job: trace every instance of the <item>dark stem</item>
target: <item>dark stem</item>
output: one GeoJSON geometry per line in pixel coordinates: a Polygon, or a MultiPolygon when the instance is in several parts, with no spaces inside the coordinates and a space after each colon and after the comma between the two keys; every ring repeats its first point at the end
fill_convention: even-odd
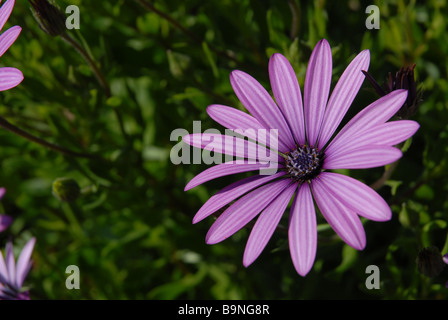
{"type": "Polygon", "coordinates": [[[296,38],[299,30],[299,21],[300,11],[298,6],[295,0],[288,0],[288,3],[291,10],[292,16],[291,28],[290,35],[290,39],[293,40],[296,38]]]}
{"type": "Polygon", "coordinates": [[[48,142],[29,133],[17,127],[9,122],[5,118],[0,117],[0,127],[1,127],[28,140],[35,143],[39,144],[52,150],[61,153],[65,155],[84,158],[95,159],[100,159],[99,157],[91,154],[82,153],[74,151],[67,149],[55,144],[48,142]]]}

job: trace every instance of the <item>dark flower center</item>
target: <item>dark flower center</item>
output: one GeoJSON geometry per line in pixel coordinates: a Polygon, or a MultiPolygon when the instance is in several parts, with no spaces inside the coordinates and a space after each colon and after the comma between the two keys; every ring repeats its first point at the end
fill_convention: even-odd
{"type": "Polygon", "coordinates": [[[324,158],[324,154],[317,149],[306,145],[304,146],[299,146],[294,150],[286,154],[287,158],[285,163],[286,169],[292,179],[299,182],[303,182],[315,178],[322,170],[323,162],[324,158]]]}

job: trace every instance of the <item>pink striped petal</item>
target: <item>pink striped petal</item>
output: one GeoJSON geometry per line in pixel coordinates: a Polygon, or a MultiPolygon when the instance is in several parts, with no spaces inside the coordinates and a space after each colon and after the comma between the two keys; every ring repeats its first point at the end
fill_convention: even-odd
{"type": "Polygon", "coordinates": [[[361,111],[350,120],[341,130],[332,141],[328,147],[335,143],[340,139],[349,139],[350,136],[355,136],[360,133],[386,122],[401,108],[407,97],[407,90],[400,89],[391,92],[372,103],[361,111]]]}
{"type": "Polygon", "coordinates": [[[233,88],[240,101],[253,116],[266,128],[277,129],[279,133],[279,139],[287,148],[280,148],[280,151],[285,152],[295,147],[294,139],[287,123],[280,110],[264,87],[252,77],[246,73],[235,69],[230,76],[230,81],[233,88]]]}
{"type": "Polygon", "coordinates": [[[15,68],[7,67],[2,67],[4,68],[0,68],[0,91],[4,91],[12,88],[16,86],[21,83],[24,77],[21,71],[15,68]]]}
{"type": "Polygon", "coordinates": [[[290,181],[287,179],[282,179],[260,187],[239,199],[220,215],[209,230],[206,236],[206,244],[214,244],[222,241],[229,237],[242,228],[264,209],[268,205],[289,185],[290,181]]]}
{"type": "Polygon", "coordinates": [[[10,284],[15,284],[16,274],[15,261],[13,251],[12,243],[8,242],[5,249],[5,255],[6,265],[8,273],[8,279],[10,284]]]}
{"type": "MultiPolygon", "coordinates": [[[[9,277],[6,265],[5,260],[1,251],[0,249],[0,283],[6,283],[9,277]]],[[[5,254],[6,256],[6,253],[5,254]]]]}
{"type": "Polygon", "coordinates": [[[11,224],[13,220],[10,216],[6,215],[0,214],[0,232],[1,232],[7,229],[11,224]]]}
{"type": "Polygon", "coordinates": [[[320,181],[325,184],[326,190],[346,207],[358,214],[370,220],[377,221],[386,221],[391,219],[392,213],[390,208],[381,196],[371,188],[359,181],[348,176],[336,173],[328,172],[322,172],[319,176],[320,181]]]}
{"type": "Polygon", "coordinates": [[[326,156],[324,160],[323,169],[362,169],[378,167],[386,165],[396,161],[402,156],[402,151],[394,147],[370,145],[366,146],[363,146],[353,150],[345,150],[342,148],[336,153],[332,153],[326,152],[326,156]]]}
{"type": "Polygon", "coordinates": [[[1,6],[0,11],[0,30],[1,30],[7,21],[13,9],[15,2],[15,0],[8,0],[1,6]]]}
{"type": "Polygon", "coordinates": [[[247,242],[243,259],[243,264],[246,268],[255,261],[264,249],[278,225],[278,224],[294,193],[297,188],[297,184],[291,184],[265,209],[263,211],[258,218],[251,232],[247,242]]]}
{"type": "Polygon", "coordinates": [[[306,74],[304,90],[304,109],[305,123],[308,145],[315,146],[323,119],[327,102],[330,89],[332,72],[332,58],[330,44],[324,39],[317,43],[310,58],[306,74]]]}
{"type": "Polygon", "coordinates": [[[30,269],[31,265],[30,261],[31,255],[33,251],[36,240],[36,238],[32,237],[26,244],[22,250],[18,259],[17,264],[16,284],[18,288],[21,288],[26,277],[30,269]]]}
{"type": "Polygon", "coordinates": [[[257,160],[260,162],[270,162],[274,161],[277,162],[282,159],[275,152],[268,149],[264,146],[241,138],[211,133],[198,133],[194,134],[190,134],[183,137],[183,141],[189,145],[207,150],[242,158],[257,160]]]}
{"type": "Polygon", "coordinates": [[[247,137],[269,147],[274,150],[278,150],[280,147],[286,151],[287,147],[283,145],[279,146],[278,131],[263,127],[256,119],[247,113],[234,108],[222,105],[215,105],[207,106],[207,112],[211,118],[225,127],[232,130],[236,134],[247,137]]]}
{"type": "Polygon", "coordinates": [[[196,214],[193,220],[193,223],[196,223],[202,220],[236,199],[248,192],[268,182],[280,177],[286,173],[284,172],[279,172],[273,175],[263,176],[258,175],[256,176],[252,176],[238,181],[224,188],[211,197],[209,199],[200,209],[196,214]]]}
{"type": "Polygon", "coordinates": [[[325,146],[339,125],[357,94],[363,82],[365,77],[361,70],[368,70],[370,59],[370,54],[369,50],[364,50],[356,56],[343,73],[332,92],[326,109],[318,143],[318,148],[321,149],[325,146]]]}
{"type": "Polygon", "coordinates": [[[345,135],[340,139],[333,143],[326,149],[326,153],[330,154],[349,151],[350,150],[356,149],[362,146],[371,145],[391,146],[396,145],[408,139],[415,134],[419,127],[417,122],[410,120],[399,120],[397,121],[387,122],[383,124],[373,127],[354,136],[345,135]]]}
{"type": "Polygon", "coordinates": [[[22,30],[20,26],[13,26],[6,31],[0,35],[0,56],[2,56],[9,48],[14,42],[17,38],[22,30]]]}
{"type": "Polygon", "coordinates": [[[287,122],[296,142],[301,145],[305,145],[305,127],[301,92],[297,77],[290,63],[283,55],[277,53],[272,55],[269,64],[269,73],[272,90],[276,101],[287,122]]]}
{"type": "Polygon", "coordinates": [[[191,180],[186,186],[184,190],[186,191],[191,189],[201,184],[214,179],[225,176],[238,173],[253,171],[257,170],[261,170],[269,168],[269,165],[259,163],[251,164],[238,160],[237,160],[216,165],[205,170],[200,173],[191,180]]]}
{"type": "Polygon", "coordinates": [[[315,208],[309,185],[305,183],[300,187],[292,205],[288,236],[291,257],[296,270],[301,276],[305,276],[311,269],[314,263],[317,247],[317,229],[315,208]]]}
{"type": "Polygon", "coordinates": [[[311,184],[314,198],[321,212],[325,219],[342,240],[352,247],[358,250],[362,250],[366,244],[366,237],[364,228],[360,219],[353,211],[345,206],[335,198],[327,187],[325,178],[319,179],[320,178],[313,180],[311,184]]]}

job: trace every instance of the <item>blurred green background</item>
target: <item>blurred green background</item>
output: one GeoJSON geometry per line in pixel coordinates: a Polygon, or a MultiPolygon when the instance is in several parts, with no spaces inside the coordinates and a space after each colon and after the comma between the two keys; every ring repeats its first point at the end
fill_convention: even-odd
{"type": "MultiPolygon", "coordinates": [[[[0,208],[15,218],[13,225],[0,235],[1,248],[10,237],[19,249],[32,235],[37,238],[33,259],[34,265],[27,279],[33,299],[447,299],[448,266],[440,275],[430,278],[418,272],[416,258],[420,249],[434,245],[443,253],[448,253],[448,199],[447,159],[448,151],[448,57],[447,4],[443,0],[420,1],[305,1],[269,0],[56,1],[62,10],[72,4],[80,8],[80,29],[66,31],[83,46],[101,70],[111,91],[110,95],[100,86],[88,65],[76,51],[59,37],[50,37],[39,28],[26,0],[18,0],[5,28],[17,24],[23,28],[21,35],[0,60],[0,65],[20,68],[26,78],[17,88],[0,93],[0,115],[17,126],[41,138],[74,151],[95,155],[101,159],[69,156],[48,149],[5,130],[0,130],[0,185],[8,189],[0,208]],[[242,108],[229,83],[229,73],[236,68],[248,72],[270,90],[267,66],[270,56],[277,51],[284,54],[294,66],[302,88],[308,60],[313,47],[322,38],[328,39],[333,51],[333,86],[352,58],[364,48],[371,51],[370,74],[381,82],[401,67],[416,63],[416,78],[424,89],[423,101],[413,117],[421,126],[389,180],[378,191],[393,208],[393,220],[384,223],[365,221],[367,247],[359,252],[345,245],[321,220],[317,258],[312,270],[304,279],[294,271],[285,234],[276,233],[257,261],[247,269],[241,263],[249,230],[245,229],[223,242],[212,246],[205,244],[205,235],[214,219],[209,218],[195,225],[191,223],[194,214],[211,195],[239,177],[232,176],[209,182],[187,192],[182,191],[189,179],[209,166],[188,164],[172,165],[169,151],[178,142],[169,140],[171,132],[178,127],[192,132],[193,121],[202,120],[202,130],[221,127],[208,117],[204,109],[213,102],[242,108]],[[83,192],[74,202],[59,201],[52,193],[52,182],[62,177],[75,179],[83,192]],[[365,8],[372,3],[380,8],[380,29],[367,29],[365,8]],[[380,289],[368,290],[365,285],[367,265],[380,267],[380,289]],[[65,286],[69,264],[80,267],[80,290],[68,290],[65,286]]],[[[366,80],[347,117],[351,116],[376,99],[377,95],[366,80]]],[[[371,170],[353,170],[346,172],[370,185],[382,176],[384,167],[371,170]]]]}

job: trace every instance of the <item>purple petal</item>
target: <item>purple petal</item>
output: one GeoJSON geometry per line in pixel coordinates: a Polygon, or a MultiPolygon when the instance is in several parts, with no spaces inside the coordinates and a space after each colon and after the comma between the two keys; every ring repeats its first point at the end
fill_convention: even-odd
{"type": "Polygon", "coordinates": [[[391,146],[396,145],[410,138],[418,130],[419,126],[417,122],[410,120],[399,120],[397,121],[387,122],[383,124],[373,127],[354,136],[346,135],[334,142],[326,149],[326,153],[330,154],[333,153],[338,153],[340,149],[343,152],[356,149],[362,146],[371,145],[391,146]]]}
{"type": "Polygon", "coordinates": [[[0,199],[3,197],[6,192],[6,189],[2,187],[0,189],[0,199]]]}
{"type": "Polygon", "coordinates": [[[369,146],[363,146],[356,149],[347,151],[341,148],[337,153],[326,152],[323,168],[326,169],[361,169],[378,167],[386,165],[396,161],[402,156],[402,151],[394,147],[386,146],[380,146],[373,145],[369,146]]]}
{"type": "Polygon", "coordinates": [[[22,30],[20,26],[13,26],[6,31],[0,35],[0,56],[2,56],[9,48],[14,42],[17,38],[22,30]]]}
{"type": "Polygon", "coordinates": [[[351,136],[357,136],[358,134],[376,126],[384,123],[390,119],[401,107],[405,101],[407,96],[407,90],[400,89],[391,92],[372,103],[357,114],[346,124],[332,141],[327,149],[329,148],[340,139],[345,139],[349,140],[351,136]]]}
{"type": "Polygon", "coordinates": [[[253,176],[240,180],[224,188],[211,197],[209,199],[199,210],[196,214],[193,220],[193,223],[196,223],[202,220],[236,199],[248,192],[256,188],[285,174],[285,172],[279,172],[273,175],[261,176],[262,175],[253,176]]]}
{"type": "Polygon", "coordinates": [[[236,70],[231,73],[230,78],[231,84],[235,92],[239,99],[249,112],[266,128],[277,129],[279,133],[279,140],[289,149],[279,148],[280,151],[285,152],[295,147],[295,143],[288,125],[280,110],[264,87],[252,77],[246,73],[238,70],[236,70]]]}
{"type": "Polygon", "coordinates": [[[9,227],[13,220],[10,216],[6,215],[0,214],[0,232],[4,231],[5,230],[9,227]]]}
{"type": "Polygon", "coordinates": [[[15,2],[15,0],[7,0],[2,6],[0,9],[0,30],[1,30],[7,21],[13,9],[15,2]]]}
{"type": "Polygon", "coordinates": [[[355,179],[345,175],[329,172],[322,172],[318,177],[325,186],[329,193],[342,203],[346,207],[358,214],[368,219],[376,221],[385,221],[390,220],[392,215],[390,207],[388,205],[381,196],[372,189],[363,183],[355,179]]]}
{"type": "Polygon", "coordinates": [[[4,68],[0,68],[0,91],[3,91],[8,90],[16,86],[21,83],[24,77],[21,71],[15,68],[9,67],[2,67],[4,68]]]}
{"type": "Polygon", "coordinates": [[[306,74],[304,92],[304,100],[305,122],[308,144],[312,146],[315,146],[321,126],[330,89],[332,72],[332,62],[331,49],[327,41],[324,39],[317,43],[310,58],[306,74]]]}
{"type": "Polygon", "coordinates": [[[272,151],[268,149],[264,146],[242,138],[210,133],[197,133],[195,134],[190,134],[183,137],[184,142],[190,145],[207,150],[242,158],[257,160],[261,162],[270,162],[275,159],[277,163],[281,158],[272,151]]]}
{"type": "Polygon", "coordinates": [[[317,247],[317,231],[315,207],[308,183],[304,183],[300,187],[292,205],[288,236],[291,257],[296,270],[301,276],[305,276],[311,269],[314,263],[317,247]]]}
{"type": "Polygon", "coordinates": [[[282,179],[260,187],[240,198],[225,211],[218,218],[210,228],[206,236],[206,244],[215,244],[229,237],[242,228],[257,215],[281,193],[290,183],[289,179],[282,179]]]}
{"type": "MultiPolygon", "coordinates": [[[[270,130],[262,126],[259,121],[247,113],[234,108],[222,105],[218,105],[214,104],[207,107],[207,112],[211,118],[223,126],[229,129],[234,130],[238,130],[240,134],[256,141],[267,146],[271,146],[270,141],[267,141],[268,131],[266,133],[265,138],[261,133],[264,128],[264,130],[270,130]]],[[[276,136],[275,135],[277,145],[273,145],[274,149],[278,149],[278,132],[276,136]]],[[[283,150],[287,147],[283,146],[283,150]]]]}
{"type": "Polygon", "coordinates": [[[301,92],[297,77],[290,63],[283,55],[277,53],[272,55],[269,64],[269,73],[272,90],[276,101],[286,120],[292,132],[296,142],[301,145],[305,145],[305,127],[301,92]]]}
{"type": "Polygon", "coordinates": [[[26,244],[22,250],[17,262],[16,284],[18,288],[21,288],[26,277],[30,269],[31,265],[30,261],[31,255],[33,251],[36,240],[36,238],[32,237],[26,244]]]}
{"type": "Polygon", "coordinates": [[[213,166],[203,171],[193,178],[186,186],[184,190],[186,191],[195,187],[203,183],[211,180],[217,178],[233,174],[251,171],[266,169],[270,166],[260,163],[250,164],[247,162],[243,162],[239,160],[227,162],[213,166]]]}
{"type": "MultiPolygon", "coordinates": [[[[1,251],[0,249],[0,284],[8,282],[8,279],[9,277],[6,265],[5,260],[1,251]]],[[[1,284],[0,286],[1,288],[1,284]]],[[[5,254],[6,256],[6,253],[5,254]]]]}
{"type": "Polygon", "coordinates": [[[16,275],[15,262],[13,251],[12,243],[8,242],[5,249],[5,254],[7,273],[8,271],[8,279],[10,284],[15,284],[16,275]]]}
{"type": "Polygon", "coordinates": [[[443,258],[442,258],[445,264],[448,264],[448,253],[444,255],[443,258]]]}
{"type": "Polygon", "coordinates": [[[291,184],[265,209],[263,211],[258,218],[251,232],[247,242],[243,259],[243,264],[246,268],[255,261],[264,249],[275,230],[294,193],[297,188],[297,184],[291,184]]]}
{"type": "Polygon", "coordinates": [[[342,240],[352,247],[358,250],[362,250],[366,244],[366,238],[364,228],[357,214],[345,206],[333,196],[329,189],[327,188],[325,178],[321,179],[314,179],[312,182],[312,189],[315,200],[321,212],[325,219],[342,240]]]}
{"type": "Polygon", "coordinates": [[[368,70],[370,59],[370,54],[369,50],[365,50],[356,56],[346,69],[337,83],[331,95],[326,109],[317,147],[321,150],[329,140],[339,125],[357,94],[363,82],[365,77],[361,70],[368,70]]]}

